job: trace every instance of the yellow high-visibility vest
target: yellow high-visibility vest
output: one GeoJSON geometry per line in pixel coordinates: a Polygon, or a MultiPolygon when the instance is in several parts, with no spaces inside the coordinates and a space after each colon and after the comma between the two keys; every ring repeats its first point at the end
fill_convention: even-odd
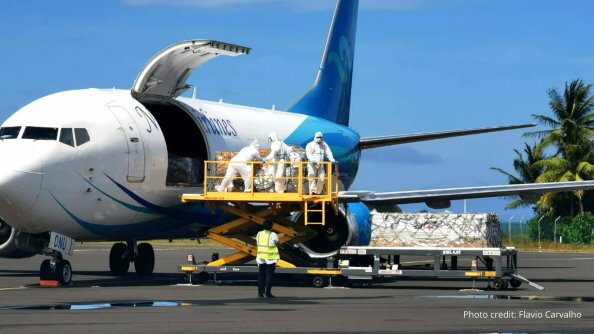
{"type": "Polygon", "coordinates": [[[272,232],[268,230],[263,230],[258,233],[256,238],[257,242],[257,257],[263,259],[268,259],[272,260],[274,259],[279,260],[280,258],[277,246],[273,243],[271,238],[272,232]]]}

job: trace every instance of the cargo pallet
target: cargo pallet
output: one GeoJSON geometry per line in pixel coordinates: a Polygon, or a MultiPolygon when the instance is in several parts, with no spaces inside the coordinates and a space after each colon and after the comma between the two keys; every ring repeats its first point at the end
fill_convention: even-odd
{"type": "MultiPolygon", "coordinates": [[[[313,285],[319,287],[335,283],[340,285],[358,282],[369,285],[375,279],[384,277],[397,278],[409,277],[424,278],[466,278],[473,279],[473,286],[475,279],[488,279],[488,287],[497,290],[503,290],[510,286],[517,289],[524,282],[539,290],[543,290],[543,287],[526,279],[517,273],[517,251],[513,248],[463,248],[441,247],[344,247],[340,249],[336,258],[329,258],[327,267],[278,267],[275,273],[284,274],[305,274],[311,277],[313,285]],[[413,266],[401,261],[404,256],[411,256],[415,258],[429,258],[426,265],[418,266],[413,266]],[[469,262],[470,265],[462,265],[462,262],[469,262]]],[[[193,274],[197,274],[198,283],[206,282],[212,273],[215,279],[217,274],[223,274],[258,273],[257,265],[216,266],[204,264],[188,264],[178,266],[179,271],[184,272],[191,283],[193,274]]]]}

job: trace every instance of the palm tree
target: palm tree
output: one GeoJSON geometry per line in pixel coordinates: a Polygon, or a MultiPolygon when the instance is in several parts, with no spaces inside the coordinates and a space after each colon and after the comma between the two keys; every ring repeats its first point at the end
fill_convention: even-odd
{"type": "MultiPolygon", "coordinates": [[[[594,166],[591,162],[594,155],[591,145],[582,144],[584,145],[569,145],[564,149],[566,153],[567,158],[559,157],[553,157],[535,162],[533,165],[536,168],[543,168],[545,172],[536,178],[536,182],[560,182],[589,180],[594,179],[594,166]]],[[[540,207],[551,205],[555,195],[551,192],[543,195],[537,204],[540,207]]],[[[583,190],[573,192],[577,198],[579,207],[579,213],[584,211],[582,199],[584,194],[583,190]]],[[[573,201],[570,200],[570,216],[574,215],[573,201]]]]}
{"type": "MultiPolygon", "coordinates": [[[[564,92],[561,96],[555,88],[548,91],[550,99],[549,104],[553,113],[553,117],[537,114],[532,115],[538,122],[550,128],[546,130],[525,133],[525,135],[542,138],[541,142],[534,148],[535,154],[540,155],[547,148],[552,146],[556,150],[553,157],[536,162],[534,167],[544,169],[544,173],[537,178],[535,182],[572,181],[576,181],[594,178],[592,143],[594,136],[594,96],[590,94],[591,84],[585,84],[581,79],[577,79],[566,85],[564,92]]],[[[539,207],[550,204],[555,195],[551,194],[545,194],[538,203],[539,207]]],[[[578,191],[574,193],[577,197],[581,212],[583,208],[582,200],[583,192],[578,191]]]]}
{"type": "Polygon", "coordinates": [[[566,155],[568,145],[582,144],[586,141],[590,142],[594,135],[594,96],[590,95],[591,84],[585,85],[581,79],[575,79],[569,85],[565,83],[565,90],[563,96],[558,93],[556,89],[550,89],[548,93],[550,100],[549,104],[554,115],[554,118],[548,116],[537,114],[531,115],[540,123],[551,128],[547,130],[527,132],[525,136],[535,136],[543,139],[536,147],[536,153],[540,155],[542,150],[550,146],[555,146],[557,150],[556,154],[566,155]]]}
{"type": "MultiPolygon", "coordinates": [[[[498,171],[508,177],[508,184],[516,184],[535,183],[537,178],[545,169],[534,165],[536,162],[543,159],[542,155],[536,153],[534,148],[527,143],[525,143],[524,151],[525,155],[525,159],[521,152],[516,149],[513,151],[517,154],[517,158],[513,162],[513,167],[517,174],[517,176],[510,173],[500,168],[495,167],[491,167],[491,169],[498,171]]],[[[538,199],[515,196],[508,196],[509,199],[516,199],[506,205],[506,208],[528,207],[536,203],[538,199]]]]}

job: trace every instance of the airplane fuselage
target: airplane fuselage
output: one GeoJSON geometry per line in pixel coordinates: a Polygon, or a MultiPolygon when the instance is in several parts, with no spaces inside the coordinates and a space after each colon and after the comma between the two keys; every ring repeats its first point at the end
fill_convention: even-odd
{"type": "Polygon", "coordinates": [[[131,96],[130,91],[110,89],[85,89],[58,93],[41,98],[20,109],[3,123],[2,128],[16,132],[15,137],[0,140],[0,151],[4,157],[12,157],[0,166],[0,217],[17,230],[32,234],[53,231],[78,240],[107,240],[195,237],[200,228],[219,224],[227,218],[219,214],[212,215],[206,206],[181,204],[179,198],[182,193],[202,192],[203,183],[172,184],[168,180],[169,159],[176,158],[198,160],[201,169],[203,160],[213,160],[217,151],[238,151],[256,138],[267,148],[267,134],[275,130],[287,144],[306,146],[316,131],[322,131],[340,167],[340,187],[348,190],[356,175],[360,156],[358,134],[350,128],[322,119],[300,114],[185,98],[179,98],[166,102],[140,102],[131,96]]]}

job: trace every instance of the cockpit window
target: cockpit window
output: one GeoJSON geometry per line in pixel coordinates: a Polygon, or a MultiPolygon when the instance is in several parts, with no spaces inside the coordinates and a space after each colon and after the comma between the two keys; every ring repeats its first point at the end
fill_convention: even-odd
{"type": "Polygon", "coordinates": [[[16,126],[12,127],[4,127],[0,128],[0,139],[13,139],[17,138],[21,128],[20,126],[16,126]]]}
{"type": "Polygon", "coordinates": [[[62,128],[60,134],[60,136],[59,141],[67,145],[74,147],[74,140],[72,128],[62,128]]]}
{"type": "Polygon", "coordinates": [[[77,146],[79,146],[91,140],[88,133],[86,129],[84,128],[75,128],[74,130],[76,141],[77,146]]]}
{"type": "Polygon", "coordinates": [[[24,131],[22,138],[24,139],[47,140],[56,140],[58,133],[58,128],[42,127],[35,127],[27,126],[24,131]]]}

